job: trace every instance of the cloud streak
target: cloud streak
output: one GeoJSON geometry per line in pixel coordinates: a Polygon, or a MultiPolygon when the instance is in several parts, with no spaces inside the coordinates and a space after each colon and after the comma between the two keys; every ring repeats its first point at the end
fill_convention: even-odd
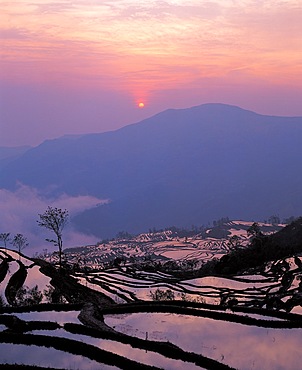
{"type": "MultiPolygon", "coordinates": [[[[196,71],[197,65],[202,71],[204,65],[214,61],[215,68],[212,72],[217,76],[228,72],[230,66],[237,68],[250,63],[256,58],[258,62],[255,73],[261,73],[261,68],[273,59],[284,61],[288,60],[288,55],[284,50],[290,50],[293,55],[301,55],[300,41],[302,36],[299,12],[301,8],[296,1],[278,2],[273,6],[265,4],[255,6],[254,2],[240,2],[215,1],[203,3],[198,2],[170,1],[139,2],[135,1],[108,1],[102,4],[98,2],[46,2],[34,2],[22,4],[27,10],[23,17],[18,13],[19,21],[27,25],[28,33],[36,37],[32,40],[22,40],[16,45],[13,54],[8,43],[4,43],[4,53],[12,60],[28,60],[39,65],[45,73],[48,69],[63,71],[56,76],[53,72],[50,79],[59,78],[66,71],[66,81],[71,74],[81,76],[92,84],[92,76],[99,80],[101,76],[112,76],[108,80],[108,86],[117,87],[121,78],[127,80],[126,89],[134,91],[138,80],[129,78],[129,73],[156,66],[156,73],[169,88],[177,86],[179,74],[177,70],[173,71],[180,63],[196,71]],[[172,86],[170,74],[174,76],[174,83],[172,86]],[[167,75],[167,65],[171,69],[167,75]]],[[[15,15],[15,4],[4,3],[2,11],[15,15]]],[[[278,79],[278,71],[272,70],[270,78],[278,79]]],[[[145,88],[149,89],[150,79],[141,78],[145,83],[145,88]]]]}
{"type": "MultiPolygon", "coordinates": [[[[146,96],[153,105],[152,115],[162,109],[182,107],[178,102],[179,89],[196,87],[201,79],[220,79],[219,86],[215,93],[220,96],[220,90],[227,90],[232,84],[227,77],[235,70],[245,69],[245,75],[241,74],[241,84],[247,92],[254,80],[263,82],[259,92],[270,86],[292,87],[291,99],[283,99],[283,107],[290,115],[297,114],[290,107],[298,88],[301,92],[302,80],[301,60],[302,54],[301,0],[263,2],[259,1],[216,0],[203,2],[196,0],[187,1],[181,0],[107,0],[103,2],[78,0],[64,1],[35,0],[29,2],[0,2],[0,34],[2,30],[0,68],[0,80],[3,87],[8,84],[15,85],[32,86],[59,90],[58,98],[53,97],[54,105],[60,102],[62,90],[66,96],[78,93],[85,99],[97,96],[104,102],[109,94],[123,95],[125,106],[119,105],[119,118],[130,117],[126,106],[129,100],[133,103],[146,96]],[[157,97],[169,90],[176,93],[169,96],[168,103],[163,107],[157,97]]],[[[45,139],[52,126],[53,134],[61,126],[71,126],[73,117],[67,120],[56,118],[50,125],[46,116],[44,125],[45,139]]],[[[25,119],[43,127],[44,120],[31,119],[31,114],[35,116],[35,98],[25,119]]],[[[102,120],[102,128],[106,120],[116,127],[116,109],[111,109],[102,120]]],[[[191,99],[204,95],[204,89],[209,86],[200,85],[191,99]]],[[[11,126],[15,113],[10,113],[1,124],[11,126]]],[[[244,106],[257,111],[246,93],[244,106]]],[[[267,110],[260,113],[278,114],[279,103],[273,111],[267,110]]],[[[197,103],[214,102],[209,96],[197,103]]],[[[11,100],[14,104],[14,112],[18,111],[18,100],[11,100]]],[[[277,90],[271,89],[270,101],[274,99],[277,90]]],[[[220,102],[227,102],[230,95],[226,94],[220,102]]],[[[183,91],[182,100],[187,100],[187,91],[183,91]]],[[[119,122],[119,128],[132,120],[119,122]]],[[[109,105],[114,107],[114,97],[109,105]]],[[[51,114],[55,115],[56,110],[52,109],[51,114]]],[[[20,127],[24,123],[18,120],[20,127]]],[[[238,100],[231,103],[238,105],[238,100]]],[[[99,101],[94,106],[98,109],[99,101]]],[[[91,120],[91,127],[96,123],[91,120]]],[[[90,126],[85,122],[85,128],[90,126]]]]}
{"type": "MultiPolygon", "coordinates": [[[[81,196],[73,197],[63,194],[58,198],[51,200],[45,198],[39,194],[37,190],[21,184],[18,189],[14,192],[9,191],[5,189],[0,189],[0,207],[1,211],[0,228],[0,232],[10,232],[12,236],[18,233],[22,233],[29,240],[29,246],[25,252],[30,256],[35,252],[42,252],[43,249],[54,250],[52,244],[46,242],[44,238],[53,238],[51,232],[39,227],[36,221],[39,219],[38,214],[42,214],[50,206],[67,209],[71,218],[81,211],[104,203],[106,201],[90,196],[81,196]]],[[[64,231],[63,237],[64,241],[64,248],[83,245],[95,244],[97,239],[90,235],[86,235],[76,232],[69,223],[64,231]]]]}

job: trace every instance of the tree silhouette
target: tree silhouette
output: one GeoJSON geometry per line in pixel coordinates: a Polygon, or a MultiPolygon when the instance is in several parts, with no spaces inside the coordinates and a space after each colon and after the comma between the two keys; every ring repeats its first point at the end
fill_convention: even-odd
{"type": "MultiPolygon", "coordinates": [[[[20,254],[23,249],[29,245],[27,241],[27,240],[28,239],[21,234],[19,233],[15,235],[12,241],[13,246],[17,248],[19,253],[20,254]]],[[[19,257],[20,259],[20,256],[19,257]]]]}
{"type": "Polygon", "coordinates": [[[53,208],[48,206],[47,210],[42,214],[38,214],[40,219],[37,222],[39,226],[44,227],[54,232],[56,236],[56,240],[52,239],[46,239],[46,241],[50,242],[57,246],[59,250],[59,265],[61,269],[62,263],[62,255],[63,247],[62,232],[68,221],[69,215],[67,209],[63,210],[59,208],[53,208]]]}
{"type": "Polygon", "coordinates": [[[7,242],[11,241],[10,240],[10,233],[1,233],[0,236],[0,240],[3,241],[5,249],[7,249],[7,242]]]}

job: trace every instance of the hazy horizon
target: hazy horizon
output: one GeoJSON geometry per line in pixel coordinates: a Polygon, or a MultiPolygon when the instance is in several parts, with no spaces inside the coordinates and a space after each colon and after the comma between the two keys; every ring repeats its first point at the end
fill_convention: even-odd
{"type": "Polygon", "coordinates": [[[67,134],[78,134],[109,131],[141,120],[169,108],[183,108],[214,102],[236,105],[262,114],[288,116],[302,116],[302,78],[301,61],[302,53],[301,2],[294,0],[283,2],[268,2],[214,0],[206,3],[195,0],[140,1],[110,0],[103,3],[94,0],[87,3],[83,1],[54,1],[43,0],[38,2],[0,2],[0,39],[1,47],[0,70],[0,146],[32,145],[67,134]],[[137,107],[140,102],[144,104],[144,108],[137,107]]]}
{"type": "MultiPolygon", "coordinates": [[[[35,142],[25,142],[20,144],[14,145],[8,145],[5,143],[0,145],[0,147],[5,147],[9,148],[26,146],[30,147],[34,147],[39,145],[48,140],[52,140],[59,139],[65,137],[70,137],[74,136],[75,137],[88,134],[97,134],[104,133],[112,131],[115,131],[133,124],[139,123],[144,120],[150,118],[167,110],[173,109],[180,110],[193,108],[202,105],[213,104],[217,104],[217,105],[221,104],[226,105],[237,107],[241,109],[253,112],[257,114],[265,116],[288,117],[302,117],[302,113],[299,115],[292,115],[288,114],[282,115],[261,113],[261,112],[239,106],[235,104],[229,104],[217,102],[211,103],[204,103],[193,106],[174,108],[168,108],[153,114],[147,115],[142,119],[122,124],[116,127],[107,127],[109,128],[102,131],[84,131],[81,133],[76,133],[66,132],[57,136],[45,137],[40,139],[42,140],[35,142]]],[[[0,138],[0,143],[3,141],[0,138]]]]}
{"type": "MultiPolygon", "coordinates": [[[[36,146],[45,141],[68,135],[78,135],[112,131],[143,120],[168,109],[184,109],[208,103],[219,103],[232,105],[264,115],[302,117],[302,36],[301,17],[302,5],[300,0],[255,2],[251,0],[239,1],[214,0],[210,2],[175,0],[138,1],[134,0],[82,1],[49,0],[8,2],[0,1],[0,146],[13,147],[26,145],[36,146]]],[[[17,192],[7,193],[0,188],[0,200],[12,223],[17,216],[16,227],[22,215],[19,204],[24,205],[24,218],[29,204],[23,203],[22,194],[17,192]]],[[[36,199],[37,209],[32,213],[42,212],[46,204],[34,188],[29,188],[26,197],[36,199]]],[[[1,226],[9,231],[9,223],[6,217],[1,226]]],[[[282,151],[291,150],[292,142],[283,146],[282,151]]],[[[20,220],[20,230],[24,230],[20,220]]]]}

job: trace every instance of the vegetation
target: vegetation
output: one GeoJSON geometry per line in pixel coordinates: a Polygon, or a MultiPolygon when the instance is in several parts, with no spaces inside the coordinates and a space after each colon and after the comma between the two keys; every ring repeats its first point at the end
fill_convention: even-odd
{"type": "Polygon", "coordinates": [[[22,250],[28,246],[27,238],[22,235],[22,234],[19,233],[15,235],[12,241],[12,245],[17,248],[17,249],[19,253],[20,254],[22,250]]]}
{"type": "Polygon", "coordinates": [[[127,240],[127,239],[129,240],[134,236],[132,235],[126,231],[121,231],[116,234],[116,239],[127,240]]]}
{"type": "Polygon", "coordinates": [[[43,296],[42,292],[38,290],[38,286],[36,284],[34,287],[30,289],[26,286],[22,286],[22,287],[18,289],[15,300],[15,304],[18,306],[30,306],[39,304],[42,302],[43,296]]]}
{"type": "Polygon", "coordinates": [[[175,295],[173,291],[171,289],[163,290],[158,288],[153,292],[154,291],[150,291],[150,296],[153,301],[171,301],[175,299],[175,295]]]}
{"type": "Polygon", "coordinates": [[[5,249],[7,248],[7,244],[10,240],[10,233],[0,233],[0,241],[3,241],[5,249]]]}
{"type": "Polygon", "coordinates": [[[212,275],[234,275],[251,268],[260,267],[268,262],[296,255],[297,254],[302,253],[302,218],[298,218],[289,225],[285,227],[275,234],[269,235],[262,234],[257,223],[253,224],[248,231],[248,233],[251,237],[250,245],[242,249],[239,243],[231,252],[224,256],[220,260],[210,261],[201,267],[198,274],[199,276],[212,275]]]}
{"type": "MultiPolygon", "coordinates": [[[[135,279],[136,269],[153,270],[166,270],[169,274],[162,274],[162,281],[159,274],[147,274],[151,287],[152,280],[151,276],[156,275],[156,279],[149,296],[151,301],[137,301],[132,303],[116,304],[101,293],[78,283],[76,279],[70,276],[70,271],[60,264],[60,271],[45,261],[38,259],[33,260],[34,264],[39,264],[43,273],[51,278],[51,283],[41,292],[37,285],[30,289],[25,285],[27,272],[31,268],[16,260],[20,267],[10,278],[5,291],[5,295],[10,307],[5,306],[5,299],[0,297],[1,313],[26,312],[33,310],[37,311],[61,309],[63,301],[67,310],[81,310],[80,319],[84,325],[67,323],[63,325],[52,322],[24,321],[13,315],[0,315],[0,323],[8,328],[0,333],[0,342],[44,346],[80,355],[93,360],[126,369],[151,369],[156,367],[142,364],[77,340],[29,333],[34,330],[54,330],[59,329],[71,333],[106,339],[130,345],[141,350],[152,351],[168,358],[185,361],[207,369],[231,369],[222,361],[209,359],[202,355],[185,351],[170,342],[159,342],[146,339],[140,339],[121,333],[106,325],[103,315],[112,314],[142,312],[155,313],[169,313],[208,318],[267,328],[302,328],[301,316],[278,311],[273,299],[277,302],[275,289],[273,294],[263,298],[267,308],[273,309],[269,314],[281,320],[261,319],[251,314],[268,315],[268,311],[254,306],[244,306],[234,298],[235,290],[227,287],[217,288],[200,296],[193,282],[181,285],[181,273],[186,277],[210,275],[233,275],[243,271],[247,272],[251,267],[267,266],[267,262],[272,261],[269,269],[281,278],[278,286],[279,292],[284,291],[289,303],[281,308],[285,311],[290,307],[296,292],[302,292],[302,286],[293,288],[294,293],[287,291],[292,281],[283,258],[295,256],[302,252],[302,217],[274,235],[264,235],[256,222],[249,228],[250,244],[246,246],[241,245],[241,241],[237,236],[230,237],[226,243],[230,252],[220,259],[213,259],[199,268],[198,260],[187,260],[154,262],[151,254],[142,260],[141,264],[128,264],[120,257],[115,257],[111,266],[113,277],[116,272],[119,277],[126,272],[132,272],[135,279]],[[203,298],[216,295],[219,302],[214,305],[206,304],[203,298]],[[77,305],[69,305],[68,302],[77,302],[77,305]],[[93,306],[93,311],[89,311],[89,306],[93,306]],[[286,273],[279,275],[279,270],[286,273]],[[87,321],[83,320],[86,315],[87,321]]],[[[86,277],[89,283],[96,284],[113,295],[118,291],[110,279],[108,284],[98,281],[97,274],[86,274],[82,271],[81,278],[86,277]]],[[[5,250],[0,267],[0,280],[7,275],[9,264],[9,253],[5,250]]],[[[120,291],[126,296],[128,292],[126,287],[133,283],[125,280],[120,291]]],[[[302,266],[302,261],[296,256],[296,278],[300,276],[298,271],[302,266]]],[[[236,290],[237,296],[252,295],[248,287],[247,290],[236,290]]],[[[240,281],[240,275],[231,279],[240,281]]],[[[138,299],[133,295],[132,299],[138,299]]]]}
{"type": "Polygon", "coordinates": [[[63,246],[62,233],[64,228],[68,222],[69,214],[67,210],[63,210],[59,208],[53,208],[49,206],[43,214],[39,214],[40,220],[37,221],[38,225],[54,232],[56,239],[46,239],[46,241],[50,242],[57,246],[59,251],[59,263],[60,269],[62,266],[62,256],[63,246]]]}

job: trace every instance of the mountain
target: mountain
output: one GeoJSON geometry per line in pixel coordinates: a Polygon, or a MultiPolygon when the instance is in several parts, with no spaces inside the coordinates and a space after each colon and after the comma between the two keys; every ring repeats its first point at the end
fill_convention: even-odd
{"type": "Polygon", "coordinates": [[[102,238],[112,237],[119,231],[125,230],[131,233],[138,233],[152,227],[161,228],[172,225],[185,226],[198,225],[225,216],[235,219],[263,219],[275,214],[285,217],[302,214],[302,187],[301,158],[302,117],[280,117],[260,115],[237,107],[220,104],[206,104],[186,109],[170,109],[135,124],[130,125],[116,131],[50,140],[26,152],[0,171],[0,187],[14,190],[19,182],[42,190],[52,188],[52,196],[64,193],[72,195],[87,194],[110,200],[107,204],[87,210],[73,219],[74,224],[78,229],[102,238]]]}
{"type": "Polygon", "coordinates": [[[30,149],[30,146],[19,146],[17,147],[0,147],[0,168],[5,166],[12,161],[16,159],[20,156],[24,154],[26,151],[30,149]]]}

